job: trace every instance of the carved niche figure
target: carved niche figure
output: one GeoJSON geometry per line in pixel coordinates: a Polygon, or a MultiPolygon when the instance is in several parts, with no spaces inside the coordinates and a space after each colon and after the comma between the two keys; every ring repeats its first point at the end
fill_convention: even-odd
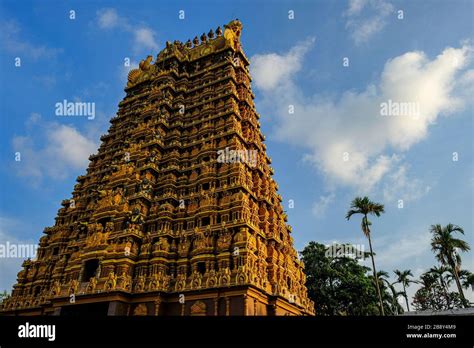
{"type": "Polygon", "coordinates": [[[112,205],[113,203],[113,193],[111,189],[104,189],[100,188],[96,191],[99,195],[99,197],[97,203],[98,204],[98,208],[104,208],[112,205]]]}
{"type": "Polygon", "coordinates": [[[254,251],[258,250],[257,249],[256,243],[256,239],[254,235],[252,234],[248,234],[247,246],[249,250],[254,251]]]}
{"type": "Polygon", "coordinates": [[[158,277],[160,282],[162,283],[161,287],[163,290],[167,290],[169,286],[170,282],[170,276],[166,274],[166,272],[162,269],[160,269],[158,273],[158,277]]]}
{"type": "Polygon", "coordinates": [[[148,314],[148,312],[146,304],[142,303],[142,304],[137,305],[137,308],[136,306],[133,312],[133,315],[138,316],[144,316],[148,314]]]}
{"type": "Polygon", "coordinates": [[[93,292],[95,289],[97,284],[97,280],[96,277],[91,277],[89,281],[89,283],[87,287],[87,291],[93,292]]]}
{"type": "Polygon", "coordinates": [[[69,295],[77,293],[78,288],[79,284],[79,283],[77,279],[73,279],[70,284],[69,291],[69,295]]]}
{"type": "Polygon", "coordinates": [[[230,285],[231,276],[231,272],[229,268],[227,267],[226,266],[223,270],[219,271],[218,284],[220,286],[230,285]]]}
{"type": "Polygon", "coordinates": [[[146,159],[148,163],[153,163],[153,164],[157,162],[157,159],[156,150],[152,150],[147,157],[147,159],[146,159]]]}
{"type": "Polygon", "coordinates": [[[140,224],[144,222],[143,216],[141,214],[140,207],[136,206],[133,210],[132,216],[130,218],[130,222],[134,224],[140,224]]]}
{"type": "Polygon", "coordinates": [[[197,250],[205,248],[209,246],[209,234],[202,231],[199,231],[199,230],[196,226],[195,231],[194,250],[197,250]]]}
{"type": "Polygon", "coordinates": [[[237,242],[235,243],[246,241],[248,236],[248,229],[246,228],[240,228],[239,232],[236,233],[234,237],[234,242],[237,242]]]}
{"type": "Polygon", "coordinates": [[[150,195],[152,194],[153,187],[152,186],[147,178],[144,178],[139,186],[140,193],[141,192],[150,195]]]}
{"type": "Polygon", "coordinates": [[[149,290],[155,290],[159,288],[159,279],[158,274],[154,274],[152,277],[149,287],[149,290]]]}
{"type": "Polygon", "coordinates": [[[103,233],[103,228],[102,224],[98,223],[93,223],[95,224],[91,224],[90,229],[89,228],[90,233],[86,240],[86,245],[90,247],[101,245],[102,243],[106,243],[106,242],[108,238],[108,234],[107,233],[103,233]]]}
{"type": "Polygon", "coordinates": [[[213,269],[208,272],[208,277],[206,282],[206,286],[209,287],[214,287],[217,283],[217,278],[216,271],[213,269]]]}
{"type": "Polygon", "coordinates": [[[217,247],[219,251],[227,250],[230,246],[231,242],[231,233],[226,229],[222,232],[221,232],[217,241],[217,247]]]}
{"type": "Polygon", "coordinates": [[[113,271],[109,273],[108,278],[105,284],[105,289],[108,290],[112,290],[116,288],[117,278],[114,272],[113,271]]]}
{"type": "Polygon", "coordinates": [[[145,286],[145,277],[142,275],[141,274],[138,278],[136,285],[136,291],[140,292],[144,290],[145,286]]]}
{"type": "Polygon", "coordinates": [[[119,278],[120,286],[122,289],[129,290],[131,285],[131,277],[124,271],[123,271],[119,278]]]}
{"type": "Polygon", "coordinates": [[[59,280],[55,280],[52,287],[51,291],[51,295],[54,296],[59,296],[61,292],[61,286],[59,280]]]}
{"type": "Polygon", "coordinates": [[[191,281],[192,287],[192,288],[196,288],[194,289],[201,287],[202,281],[202,274],[195,270],[192,274],[191,276],[192,282],[191,281]]]}
{"type": "Polygon", "coordinates": [[[149,235],[147,234],[144,239],[144,243],[141,245],[140,249],[140,253],[143,254],[148,254],[150,250],[151,244],[151,239],[149,235]]]}
{"type": "Polygon", "coordinates": [[[190,243],[190,241],[188,237],[181,236],[180,241],[178,247],[178,252],[180,257],[186,257],[188,253],[191,241],[190,243]]]}
{"type": "Polygon", "coordinates": [[[119,205],[123,203],[124,201],[123,192],[123,188],[119,187],[114,191],[113,204],[115,205],[119,205]]]}
{"type": "Polygon", "coordinates": [[[157,251],[164,251],[168,252],[170,248],[170,245],[166,237],[160,237],[158,241],[155,244],[154,250],[157,251]]]}
{"type": "Polygon", "coordinates": [[[175,286],[175,291],[181,291],[185,289],[186,285],[186,274],[184,273],[179,273],[177,277],[176,283],[175,286]]]}

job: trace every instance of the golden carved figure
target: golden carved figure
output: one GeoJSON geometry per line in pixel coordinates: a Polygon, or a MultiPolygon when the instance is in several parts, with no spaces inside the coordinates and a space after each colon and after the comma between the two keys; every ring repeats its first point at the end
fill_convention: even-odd
{"type": "Polygon", "coordinates": [[[113,271],[109,273],[107,280],[105,284],[105,290],[109,290],[107,291],[113,290],[116,288],[117,282],[117,278],[114,272],[113,271]]]}
{"type": "Polygon", "coordinates": [[[95,277],[91,277],[89,281],[89,283],[87,287],[87,291],[89,292],[93,292],[95,289],[97,285],[97,279],[95,277]]]}

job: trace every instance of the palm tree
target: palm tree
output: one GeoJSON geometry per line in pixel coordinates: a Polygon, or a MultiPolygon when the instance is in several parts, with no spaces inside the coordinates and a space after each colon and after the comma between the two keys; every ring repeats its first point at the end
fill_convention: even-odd
{"type": "MultiPolygon", "coordinates": [[[[413,303],[417,309],[423,310],[427,309],[436,311],[451,308],[446,306],[445,294],[444,290],[440,287],[438,276],[432,272],[428,271],[420,275],[420,281],[416,281],[423,286],[415,293],[413,303]]],[[[460,296],[457,302],[459,303],[460,296]]]]}
{"type": "Polygon", "coordinates": [[[432,274],[438,279],[441,287],[442,288],[445,295],[447,305],[450,306],[449,291],[449,286],[451,282],[449,278],[444,276],[446,272],[450,272],[448,268],[444,266],[439,266],[441,267],[433,266],[428,272],[432,274]]]}
{"type": "Polygon", "coordinates": [[[420,275],[420,280],[416,282],[420,284],[425,288],[431,288],[437,281],[437,277],[433,274],[429,272],[426,272],[420,275]]]}
{"type": "Polygon", "coordinates": [[[463,287],[467,289],[470,285],[471,287],[471,289],[474,290],[474,273],[472,273],[466,270],[462,270],[460,273],[460,278],[463,278],[462,274],[464,271],[464,274],[463,287]]]}
{"type": "Polygon", "coordinates": [[[386,308],[389,313],[397,315],[403,311],[398,302],[398,297],[403,294],[397,291],[393,285],[395,283],[390,283],[389,279],[389,274],[385,271],[378,271],[377,274],[381,287],[382,296],[383,300],[387,302],[386,308]],[[388,292],[387,289],[391,291],[391,296],[388,292]]]}
{"type": "Polygon", "coordinates": [[[469,307],[464,295],[460,280],[459,273],[461,265],[461,257],[457,251],[465,252],[470,250],[469,244],[461,239],[456,238],[452,235],[457,232],[464,234],[463,230],[460,226],[454,225],[450,223],[443,228],[440,224],[432,225],[430,231],[433,235],[431,242],[432,251],[435,252],[436,257],[441,264],[450,268],[450,271],[453,275],[462,301],[465,307],[469,307]]]}
{"type": "Polygon", "coordinates": [[[413,277],[413,275],[410,270],[406,270],[402,271],[396,269],[397,270],[394,270],[395,275],[396,273],[397,279],[396,283],[398,283],[402,284],[403,290],[403,295],[405,299],[408,313],[410,311],[408,297],[406,291],[406,289],[412,281],[409,278],[410,276],[413,277]]]}
{"type": "Polygon", "coordinates": [[[371,234],[370,227],[371,223],[368,219],[368,215],[374,215],[378,217],[385,212],[382,204],[372,202],[366,195],[364,198],[356,197],[351,203],[351,208],[346,215],[346,219],[349,220],[353,214],[362,214],[363,216],[361,226],[361,228],[364,234],[368,239],[369,242],[370,254],[372,262],[372,266],[379,302],[380,311],[381,315],[384,315],[384,311],[381,293],[375,263],[373,250],[371,240],[371,234]]]}

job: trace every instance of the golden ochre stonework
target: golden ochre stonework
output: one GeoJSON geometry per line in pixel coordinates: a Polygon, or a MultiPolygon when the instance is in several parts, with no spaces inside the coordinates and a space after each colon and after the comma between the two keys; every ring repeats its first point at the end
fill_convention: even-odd
{"type": "Polygon", "coordinates": [[[124,98],[107,134],[103,135],[98,153],[91,156],[87,174],[78,177],[71,199],[63,201],[54,226],[45,229],[36,260],[25,261],[11,296],[2,303],[2,313],[17,315],[71,315],[83,313],[96,315],[314,315],[313,303],[308,299],[302,262],[297,257],[287,220],[264,143],[250,85],[249,63],[240,46],[241,23],[236,20],[225,26],[186,43],[167,43],[154,62],[151,55],[130,72],[124,98]]]}

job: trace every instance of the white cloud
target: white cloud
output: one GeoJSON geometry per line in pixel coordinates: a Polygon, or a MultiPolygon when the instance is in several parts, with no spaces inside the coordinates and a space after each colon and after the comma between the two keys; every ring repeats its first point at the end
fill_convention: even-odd
{"type": "Polygon", "coordinates": [[[304,55],[312,46],[315,40],[313,37],[293,47],[286,55],[280,55],[273,53],[253,56],[251,68],[256,87],[257,87],[263,90],[269,90],[275,88],[281,81],[286,80],[291,77],[291,75],[301,69],[301,62],[304,55]]]}
{"type": "Polygon", "coordinates": [[[34,132],[28,132],[28,135],[15,136],[12,141],[12,145],[13,151],[21,153],[21,161],[14,163],[18,175],[28,178],[32,184],[38,185],[44,177],[50,177],[54,179],[63,179],[72,171],[86,168],[88,164],[88,157],[96,151],[97,147],[96,143],[73,127],[53,122],[41,122],[41,116],[34,113],[26,123],[27,130],[32,130],[34,126],[34,132]]]}
{"type": "Polygon", "coordinates": [[[403,200],[403,202],[413,201],[418,199],[428,193],[431,189],[431,187],[424,184],[422,180],[414,178],[409,178],[407,174],[407,165],[403,164],[390,174],[388,176],[387,184],[383,188],[383,193],[384,201],[390,201],[403,200]]]}
{"type": "Polygon", "coordinates": [[[347,18],[346,24],[346,28],[350,30],[351,36],[357,46],[358,45],[367,42],[373,36],[384,28],[387,23],[387,19],[394,9],[393,5],[386,1],[382,0],[350,0],[348,3],[348,8],[343,15],[347,18]]]}
{"type": "Polygon", "coordinates": [[[350,0],[348,3],[348,9],[346,10],[346,14],[349,16],[351,16],[359,14],[363,8],[367,5],[368,0],[350,0]]]}
{"type": "Polygon", "coordinates": [[[108,8],[106,9],[102,9],[98,14],[98,23],[100,28],[105,29],[110,29],[115,27],[119,24],[120,20],[120,19],[115,9],[108,8]]]}
{"type": "MultiPolygon", "coordinates": [[[[326,97],[316,94],[307,96],[294,82],[295,75],[301,67],[304,55],[309,46],[304,42],[291,49],[289,54],[279,54],[256,55],[257,64],[253,66],[255,84],[263,93],[263,104],[270,109],[269,113],[276,115],[276,133],[280,140],[300,146],[307,150],[305,158],[325,175],[329,184],[354,187],[359,193],[367,193],[387,177],[386,185],[394,186],[385,190],[387,196],[399,196],[394,190],[404,191],[417,188],[411,198],[422,195],[428,189],[424,183],[408,178],[407,169],[403,161],[403,153],[427,137],[429,129],[441,115],[447,115],[459,110],[466,102],[466,97],[457,92],[459,80],[465,85],[472,84],[471,71],[466,72],[465,67],[469,64],[472,48],[466,44],[459,48],[447,48],[431,60],[422,52],[408,52],[387,61],[378,82],[367,86],[361,91],[346,91],[338,97],[326,97]],[[419,106],[419,114],[411,116],[382,116],[380,105],[389,100],[401,103],[414,103],[419,106]],[[295,68],[286,76],[276,71],[276,82],[269,76],[268,65],[287,60],[290,55],[295,68]],[[295,114],[289,116],[288,107],[291,103],[295,108],[295,114]],[[303,54],[293,55],[296,50],[303,54]]],[[[256,60],[252,57],[252,65],[256,60]]]]}
{"type": "Polygon", "coordinates": [[[95,143],[87,138],[74,128],[66,125],[54,125],[51,130],[48,131],[47,138],[49,142],[46,151],[50,157],[63,162],[65,165],[75,169],[85,168],[88,163],[88,157],[93,153],[94,153],[97,147],[95,143]]]}
{"type": "Polygon", "coordinates": [[[134,33],[136,49],[137,50],[141,47],[155,52],[158,51],[158,45],[155,38],[155,33],[150,29],[145,27],[141,27],[134,31],[134,33]]]}
{"type": "Polygon", "coordinates": [[[21,29],[17,22],[11,20],[0,23],[0,42],[3,48],[7,51],[17,55],[22,59],[26,57],[35,60],[43,58],[47,59],[56,57],[58,53],[62,53],[62,49],[52,48],[42,45],[37,45],[20,38],[21,29]]]}
{"type": "Polygon", "coordinates": [[[335,194],[332,192],[325,196],[320,196],[318,201],[313,204],[312,208],[312,212],[316,217],[320,218],[324,216],[326,212],[329,205],[333,203],[335,198],[335,194]]]}
{"type": "Polygon", "coordinates": [[[422,229],[413,233],[394,234],[385,239],[380,238],[377,243],[383,247],[378,247],[374,250],[376,254],[376,259],[380,269],[386,269],[390,270],[396,268],[405,261],[409,261],[413,264],[420,264],[415,260],[424,256],[432,257],[430,249],[431,234],[426,230],[422,229]]]}
{"type": "MultiPolygon", "coordinates": [[[[18,237],[19,233],[27,229],[23,222],[2,216],[0,216],[0,244],[5,245],[26,245],[31,246],[31,250],[39,244],[32,239],[24,239],[18,237]]],[[[6,290],[11,294],[12,287],[16,282],[17,274],[21,269],[21,264],[25,258],[19,257],[0,257],[0,292],[6,290]]]]}
{"type": "Polygon", "coordinates": [[[115,9],[111,8],[105,8],[97,11],[97,23],[100,29],[109,30],[115,29],[130,33],[133,39],[133,49],[135,53],[140,53],[141,51],[145,51],[149,53],[157,52],[159,47],[156,38],[156,33],[150,28],[146,26],[135,24],[131,24],[128,18],[119,15],[115,9]]]}

